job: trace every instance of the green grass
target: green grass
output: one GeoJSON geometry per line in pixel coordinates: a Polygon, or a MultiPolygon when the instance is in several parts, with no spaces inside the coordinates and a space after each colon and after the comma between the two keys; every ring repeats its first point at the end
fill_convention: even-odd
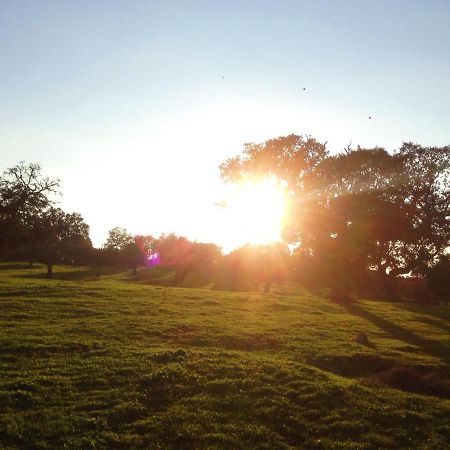
{"type": "Polygon", "coordinates": [[[401,363],[422,374],[433,372],[446,380],[450,375],[450,313],[449,308],[365,300],[347,308],[294,288],[275,287],[272,294],[219,292],[209,290],[154,286],[129,280],[128,274],[109,274],[97,281],[93,271],[56,267],[54,280],[43,279],[44,268],[0,264],[0,447],[5,449],[88,448],[139,448],[326,449],[407,448],[444,449],[450,446],[450,399],[395,389],[375,381],[374,375],[401,363]],[[355,344],[354,338],[361,330],[369,336],[370,345],[355,344]]]}

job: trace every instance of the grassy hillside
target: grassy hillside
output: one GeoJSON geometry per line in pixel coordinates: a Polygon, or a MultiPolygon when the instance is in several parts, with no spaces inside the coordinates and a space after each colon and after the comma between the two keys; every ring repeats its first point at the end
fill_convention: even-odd
{"type": "Polygon", "coordinates": [[[272,294],[223,292],[155,286],[127,281],[123,275],[109,275],[97,281],[87,271],[64,269],[62,279],[44,280],[42,267],[31,270],[25,266],[4,265],[0,267],[0,447],[5,449],[86,448],[261,448],[274,449],[295,448],[322,449],[407,448],[442,449],[450,447],[450,376],[450,312],[448,308],[364,300],[348,308],[304,292],[278,287],[272,294]],[[370,340],[366,346],[355,342],[356,335],[363,330],[370,340]]]}

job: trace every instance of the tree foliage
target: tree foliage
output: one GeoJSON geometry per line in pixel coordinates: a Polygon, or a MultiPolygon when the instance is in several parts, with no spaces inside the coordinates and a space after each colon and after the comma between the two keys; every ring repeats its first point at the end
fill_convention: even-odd
{"type": "Polygon", "coordinates": [[[155,239],[151,236],[138,235],[134,236],[125,229],[120,227],[115,227],[109,231],[107,239],[101,252],[97,252],[97,260],[99,264],[110,264],[118,266],[132,267],[133,275],[136,275],[138,267],[147,263],[148,257],[155,247],[155,239]]]}
{"type": "Polygon", "coordinates": [[[55,264],[78,264],[87,262],[89,258],[92,245],[89,236],[89,227],[84,221],[79,213],[66,213],[59,208],[52,208],[34,217],[30,231],[29,247],[27,251],[28,258],[33,261],[44,262],[47,266],[47,275],[50,279],[52,275],[52,266],[55,264]]]}
{"type": "Polygon", "coordinates": [[[193,242],[184,237],[175,235],[174,232],[166,235],[162,235],[156,243],[155,250],[158,254],[162,265],[171,268],[175,270],[175,278],[174,283],[177,285],[182,285],[188,277],[195,272],[198,283],[205,284],[211,280],[217,263],[221,257],[221,252],[217,245],[210,243],[203,243],[193,242]]]}
{"type": "Polygon", "coordinates": [[[216,287],[223,289],[254,290],[258,290],[262,284],[264,292],[269,293],[272,283],[283,283],[290,279],[291,272],[291,258],[286,244],[279,243],[264,245],[245,245],[236,249],[223,258],[220,272],[216,280],[216,287]]]}
{"type": "Polygon", "coordinates": [[[450,245],[450,147],[425,147],[407,142],[394,154],[381,148],[365,149],[358,147],[330,156],[325,145],[309,137],[291,135],[267,141],[262,144],[246,144],[242,155],[227,160],[221,166],[222,178],[228,182],[238,182],[247,178],[275,177],[286,184],[290,202],[289,217],[285,224],[284,237],[288,242],[296,244],[299,253],[325,272],[334,297],[349,300],[351,290],[357,291],[358,283],[364,281],[364,272],[375,270],[391,296],[395,277],[401,274],[415,274],[424,275],[450,245]]]}
{"type": "Polygon", "coordinates": [[[291,135],[268,140],[264,143],[246,143],[242,154],[226,160],[220,167],[222,178],[228,182],[241,181],[246,178],[263,177],[272,175],[285,181],[290,189],[294,191],[307,191],[310,186],[311,178],[316,168],[329,155],[325,145],[308,136],[304,137],[292,134],[291,135]]]}
{"type": "Polygon", "coordinates": [[[15,166],[5,170],[0,176],[0,257],[6,258],[24,250],[30,238],[30,228],[36,216],[46,211],[53,204],[52,196],[59,193],[59,180],[50,178],[42,175],[41,168],[38,164],[21,162],[15,166]]]}

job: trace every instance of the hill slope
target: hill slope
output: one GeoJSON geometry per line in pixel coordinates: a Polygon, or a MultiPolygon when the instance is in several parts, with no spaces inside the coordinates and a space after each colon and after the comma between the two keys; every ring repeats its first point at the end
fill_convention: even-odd
{"type": "Polygon", "coordinates": [[[24,266],[1,265],[0,272],[0,446],[4,448],[294,448],[424,448],[443,449],[450,445],[450,386],[444,381],[450,377],[450,313],[448,308],[366,300],[347,308],[304,292],[280,288],[274,293],[236,293],[142,285],[111,276],[99,280],[83,279],[83,273],[68,271],[66,280],[44,280],[39,268],[30,270],[24,266]],[[366,346],[355,342],[355,337],[361,330],[370,338],[366,346]]]}

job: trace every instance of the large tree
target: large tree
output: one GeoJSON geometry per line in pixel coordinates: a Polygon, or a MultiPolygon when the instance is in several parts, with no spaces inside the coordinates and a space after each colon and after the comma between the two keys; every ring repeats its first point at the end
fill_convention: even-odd
{"type": "Polygon", "coordinates": [[[291,135],[286,137],[269,140],[263,144],[247,144],[242,155],[225,161],[221,166],[222,176],[226,181],[238,181],[244,178],[275,176],[286,183],[291,200],[289,216],[284,235],[287,240],[297,244],[303,254],[320,261],[322,269],[327,271],[334,297],[348,299],[350,287],[361,274],[361,269],[370,268],[377,270],[386,286],[392,285],[392,280],[401,273],[423,273],[450,244],[450,172],[450,158],[449,147],[427,148],[414,144],[404,144],[399,151],[392,154],[380,148],[347,150],[334,156],[328,154],[324,145],[313,139],[291,135]]]}
{"type": "Polygon", "coordinates": [[[309,245],[317,256],[322,258],[322,266],[328,267],[334,297],[344,299],[349,297],[351,290],[358,290],[357,284],[365,281],[361,271],[369,267],[377,270],[381,277],[381,282],[389,295],[393,295],[392,281],[394,264],[404,264],[398,257],[395,261],[392,255],[400,243],[410,243],[414,240],[413,225],[411,219],[411,206],[405,202],[405,192],[407,188],[407,177],[404,172],[405,159],[399,154],[390,154],[381,148],[367,149],[356,148],[328,158],[322,162],[315,174],[314,188],[315,192],[313,204],[306,222],[304,237],[305,244],[309,245]]]}
{"type": "Polygon", "coordinates": [[[52,197],[59,192],[59,180],[50,178],[42,175],[41,168],[38,164],[22,162],[4,171],[0,176],[0,257],[6,257],[10,255],[15,255],[23,251],[30,236],[29,232],[33,218],[47,210],[53,204],[52,197]]]}
{"type": "MultiPolygon", "coordinates": [[[[417,144],[405,143],[397,152],[390,154],[381,149],[358,149],[326,160],[319,171],[321,182],[316,183],[319,191],[325,192],[328,206],[332,209],[335,220],[341,218],[341,224],[347,223],[346,234],[364,246],[368,265],[377,270],[388,294],[393,295],[393,284],[396,276],[411,273],[423,276],[450,244],[450,147],[423,147],[417,144]]],[[[346,235],[341,230],[337,237],[346,235]]]]}
{"type": "Polygon", "coordinates": [[[404,197],[405,204],[409,207],[415,238],[413,242],[400,248],[400,254],[406,263],[396,272],[405,273],[409,271],[421,274],[427,273],[428,267],[436,263],[450,245],[450,146],[440,147],[425,147],[411,143],[404,143],[400,149],[399,155],[404,158],[405,164],[404,172],[407,176],[407,182],[404,197]]]}

